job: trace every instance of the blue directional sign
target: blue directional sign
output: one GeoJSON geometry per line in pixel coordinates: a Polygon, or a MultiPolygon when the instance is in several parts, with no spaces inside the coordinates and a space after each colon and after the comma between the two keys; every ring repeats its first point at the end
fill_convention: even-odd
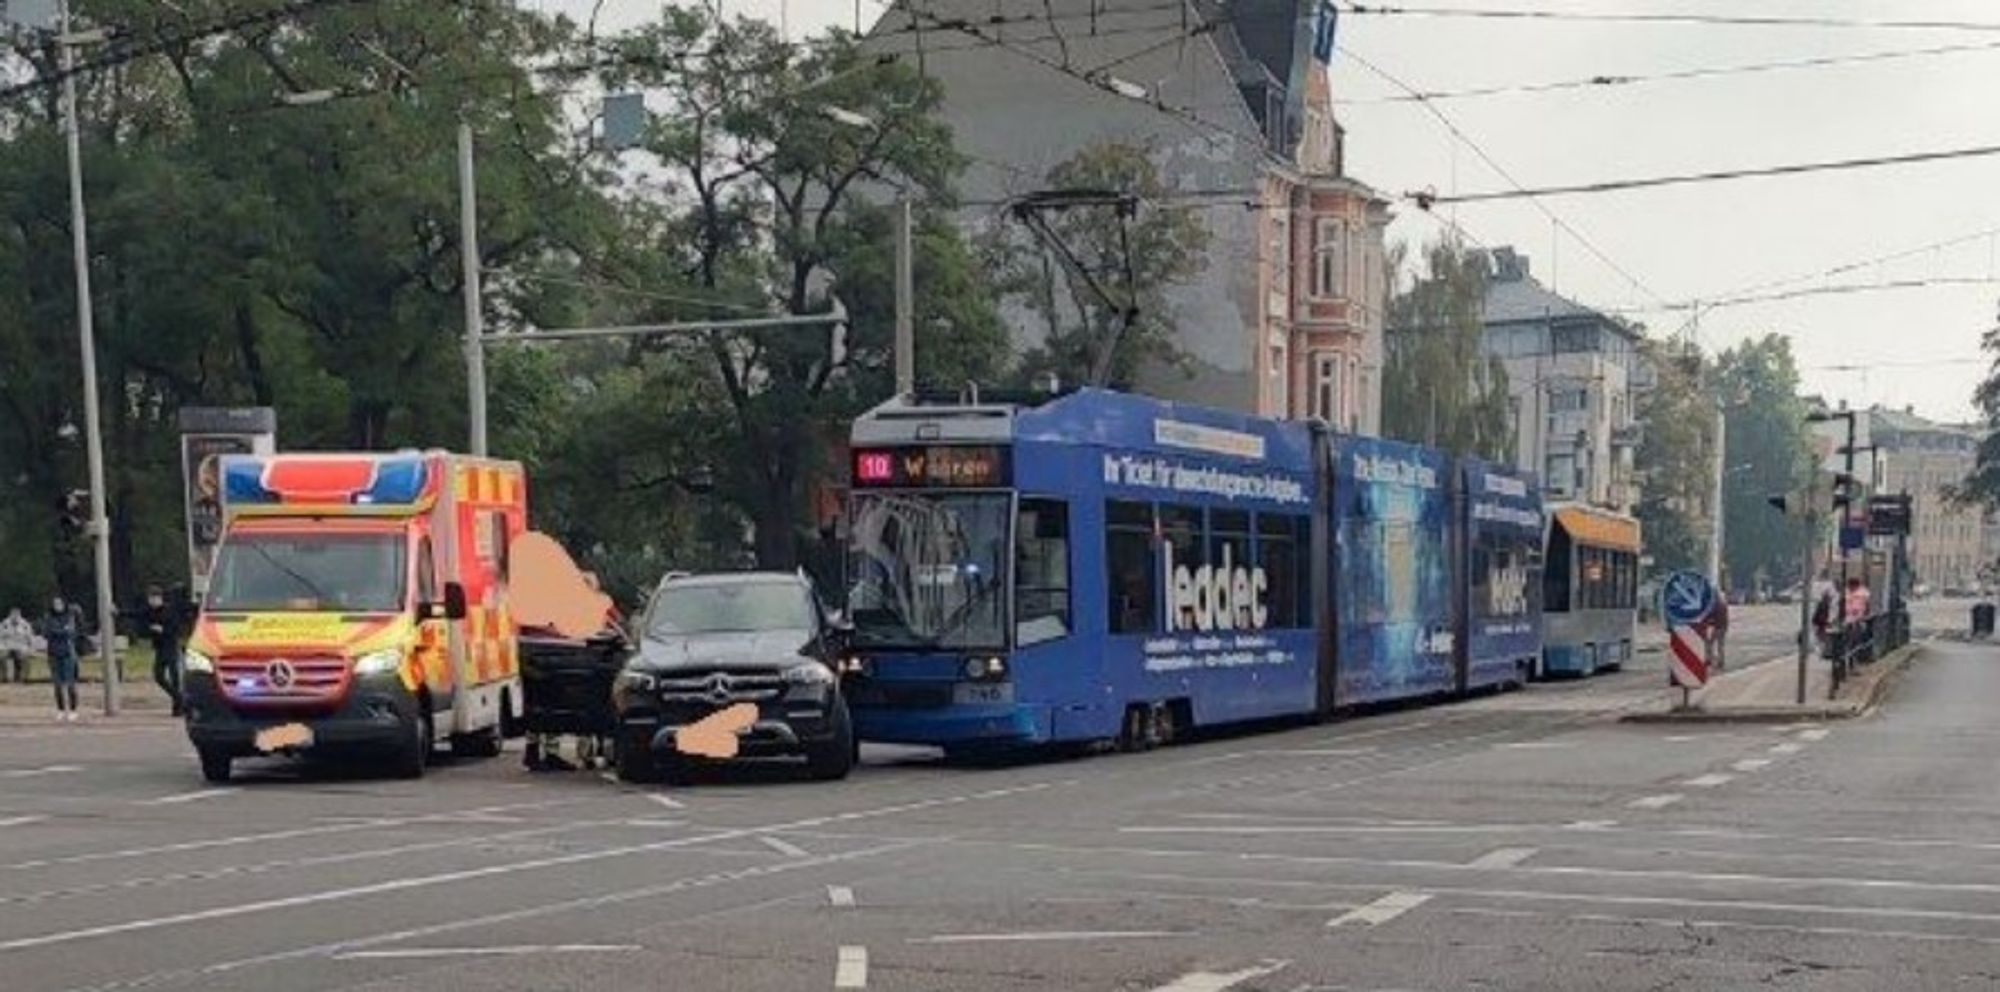
{"type": "Polygon", "coordinates": [[[1669,627],[1688,626],[1697,624],[1708,618],[1715,608],[1718,596],[1714,586],[1703,574],[1687,571],[1677,571],[1670,574],[1662,588],[1662,601],[1663,613],[1669,627]]]}

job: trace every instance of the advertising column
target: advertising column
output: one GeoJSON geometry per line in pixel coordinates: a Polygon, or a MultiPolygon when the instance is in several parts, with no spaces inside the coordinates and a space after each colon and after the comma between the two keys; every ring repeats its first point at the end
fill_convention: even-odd
{"type": "Polygon", "coordinates": [[[178,412],[190,574],[189,594],[197,600],[205,594],[215,549],[221,535],[222,517],[219,464],[222,455],[241,454],[271,454],[275,447],[276,411],[266,407],[250,408],[183,408],[178,412]]]}

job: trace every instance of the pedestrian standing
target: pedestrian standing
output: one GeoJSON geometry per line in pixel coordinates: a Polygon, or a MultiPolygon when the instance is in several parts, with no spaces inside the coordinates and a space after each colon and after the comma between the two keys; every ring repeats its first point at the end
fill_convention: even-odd
{"type": "Polygon", "coordinates": [[[154,681],[168,697],[174,717],[182,715],[181,669],[182,663],[181,645],[185,635],[184,611],[178,602],[170,602],[158,586],[148,587],[144,621],[146,632],[154,651],[153,674],[154,681]]]}
{"type": "Polygon", "coordinates": [[[26,681],[28,657],[33,648],[34,627],[21,613],[19,607],[11,608],[4,620],[0,620],[0,662],[4,662],[4,669],[0,669],[0,680],[17,683],[26,681]]]}
{"type": "Polygon", "coordinates": [[[82,631],[82,619],[78,610],[59,596],[53,598],[50,611],[42,622],[42,635],[45,640],[49,666],[56,700],[58,721],[71,722],[78,720],[79,643],[82,631]]]}

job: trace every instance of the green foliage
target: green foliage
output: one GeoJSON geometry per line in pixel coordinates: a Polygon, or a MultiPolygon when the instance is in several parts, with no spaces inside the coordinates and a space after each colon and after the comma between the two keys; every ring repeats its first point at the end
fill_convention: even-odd
{"type": "Polygon", "coordinates": [[[1974,467],[1966,479],[1950,488],[1947,494],[1957,503],[1982,507],[1989,511],[2000,511],[2000,328],[1986,330],[1982,336],[1981,349],[1995,360],[1988,374],[1975,390],[1974,401],[1980,412],[1986,432],[1980,441],[1974,467]]]}
{"type": "Polygon", "coordinates": [[[1061,382],[1127,388],[1145,365],[1179,366],[1186,359],[1174,342],[1176,315],[1166,293],[1197,272],[1208,244],[1208,231],[1193,210],[1160,207],[1168,190],[1145,147],[1110,142],[1087,148],[1048,171],[1047,189],[1135,195],[1140,201],[1135,217],[1122,218],[1114,205],[1079,206],[1044,216],[1052,233],[1076,261],[1070,265],[1055,247],[1037,242],[1018,223],[1002,229],[987,243],[1005,292],[1041,321],[1043,343],[1023,358],[1022,373],[1054,372],[1061,382]]]}
{"type": "Polygon", "coordinates": [[[1715,395],[1710,389],[1711,369],[1698,348],[1684,341],[1649,342],[1644,353],[1656,376],[1656,385],[1646,396],[1637,414],[1643,433],[1634,461],[1641,494],[1636,510],[1655,569],[1662,571],[1684,569],[1705,571],[1710,537],[1710,520],[1704,510],[1712,496],[1715,395]]]}
{"type": "MultiPolygon", "coordinates": [[[[1395,295],[1389,302],[1385,332],[1386,355],[1382,397],[1383,436],[1504,462],[1512,462],[1514,441],[1506,374],[1499,361],[1484,354],[1482,314],[1487,275],[1479,255],[1452,240],[1442,240],[1425,248],[1426,270],[1409,289],[1395,295]]],[[[1390,261],[1389,271],[1401,271],[1403,248],[1399,246],[1390,261]]]]}
{"type": "Polygon", "coordinates": [[[1728,462],[1749,467],[1726,475],[1724,489],[1725,535],[1725,570],[1733,588],[1749,588],[1754,584],[1786,585],[1796,576],[1800,529],[1779,518],[1767,502],[1768,496],[1792,492],[1810,481],[1812,468],[1804,422],[1806,408],[1798,393],[1799,373],[1787,337],[1771,334],[1731,347],[1716,359],[1716,387],[1725,404],[1728,462]]]}

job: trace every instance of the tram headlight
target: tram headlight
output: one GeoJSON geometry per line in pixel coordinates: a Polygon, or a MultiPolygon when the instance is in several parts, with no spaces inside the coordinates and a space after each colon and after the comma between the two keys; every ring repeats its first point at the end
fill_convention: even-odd
{"type": "Polygon", "coordinates": [[[970,679],[1003,679],[1007,673],[1006,661],[1002,656],[994,656],[977,656],[966,659],[963,668],[964,675],[970,679]]]}

